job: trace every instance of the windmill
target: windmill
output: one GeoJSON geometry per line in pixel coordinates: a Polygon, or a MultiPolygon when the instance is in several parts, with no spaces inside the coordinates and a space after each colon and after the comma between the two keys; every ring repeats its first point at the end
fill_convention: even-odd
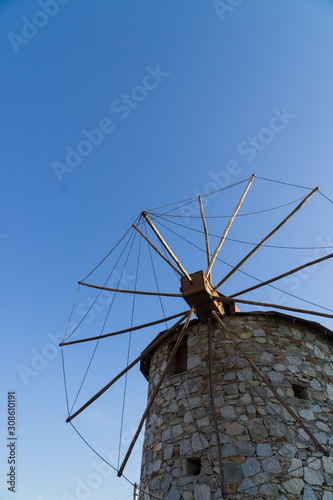
{"type": "MultiPolygon", "coordinates": [[[[185,300],[189,310],[136,326],[132,322],[130,327],[104,334],[104,325],[99,335],[76,340],[70,340],[71,335],[77,330],[77,325],[70,334],[66,334],[61,346],[65,346],[90,342],[99,342],[103,339],[133,332],[179,318],[176,323],[169,327],[155,339],[132,361],[122,370],[107,384],[75,411],[68,410],[67,422],[71,422],[140,362],[143,370],[143,365],[163,342],[173,338],[172,348],[158,375],[158,381],[150,392],[147,406],[142,416],[138,427],[117,471],[118,476],[122,476],[127,463],[145,422],[151,411],[161,388],[170,373],[170,369],[189,330],[194,313],[200,324],[207,325],[207,353],[208,357],[207,372],[210,399],[217,454],[219,483],[222,498],[228,498],[224,482],[222,447],[220,440],[219,414],[215,406],[215,396],[213,378],[213,360],[214,354],[212,346],[213,329],[217,324],[228,340],[245,359],[260,381],[269,388],[274,397],[308,437],[321,455],[329,457],[328,448],[323,445],[309,428],[284,399],[268,378],[257,366],[250,355],[246,351],[232,329],[227,326],[226,319],[230,316],[237,316],[237,307],[235,303],[271,308],[301,314],[306,314],[329,318],[333,318],[331,314],[252,300],[238,299],[243,295],[285,278],[332,257],[332,253],[313,260],[286,272],[235,293],[223,295],[218,291],[253,255],[294,216],[319,189],[313,189],[298,202],[297,206],[246,254],[223,278],[215,282],[212,277],[213,266],[219,259],[219,253],[226,240],[229,231],[256,176],[245,180],[246,186],[213,252],[210,249],[210,237],[207,226],[202,197],[185,201],[185,215],[193,209],[194,204],[200,205],[196,216],[201,222],[206,246],[205,251],[207,264],[204,269],[189,273],[166,241],[156,224],[172,218],[179,220],[179,214],[175,214],[174,208],[162,207],[163,211],[144,211],[132,226],[133,239],[128,241],[128,247],[132,246],[136,234],[140,237],[139,254],[141,250],[141,243],[145,244],[150,256],[153,254],[180,278],[180,293],[161,292],[156,282],[157,291],[138,290],[137,285],[138,265],[137,269],[134,289],[129,290],[118,287],[124,274],[120,273],[116,288],[107,285],[110,277],[100,285],[87,282],[87,278],[100,266],[98,266],[83,280],[79,282],[78,286],[109,293],[115,297],[123,294],[135,298],[139,296],[160,299],[164,297],[185,300]],[[155,243],[150,235],[155,237],[155,243]]],[[[167,492],[160,497],[156,492],[156,498],[167,498],[167,492]]],[[[152,259],[154,279],[156,274],[152,259]]],[[[247,491],[252,491],[250,486],[247,491]]]]}

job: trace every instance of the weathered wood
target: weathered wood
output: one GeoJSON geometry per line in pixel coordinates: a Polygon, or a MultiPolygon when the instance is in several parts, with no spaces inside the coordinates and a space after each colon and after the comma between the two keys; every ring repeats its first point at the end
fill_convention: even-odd
{"type": "Polygon", "coordinates": [[[142,212],[142,214],[164,247],[176,263],[179,268],[182,272],[188,279],[190,282],[191,280],[190,275],[188,274],[180,262],[166,243],[161,235],[150,219],[147,213],[146,212],[142,212]]]}
{"type": "Polygon", "coordinates": [[[319,188],[317,187],[311,191],[293,211],[275,228],[248,254],[220,281],[214,288],[215,291],[236,272],[255,252],[272,236],[296,213],[300,210],[300,209],[306,202],[319,188]]]}
{"type": "Polygon", "coordinates": [[[194,309],[192,308],[182,329],[179,335],[176,343],[171,354],[167,363],[155,388],[150,400],[144,413],[141,419],[140,423],[127,452],[125,457],[117,474],[121,478],[124,469],[129,458],[133,448],[138,438],[147,416],[151,407],[154,402],[159,389],[168,371],[172,361],[183,338],[186,332],[189,323],[193,313],[194,309]]]}
{"type": "Polygon", "coordinates": [[[68,423],[77,416],[85,409],[89,406],[96,400],[118,380],[125,374],[158,345],[162,341],[175,329],[180,325],[180,324],[189,314],[189,312],[185,312],[187,313],[179,320],[169,329],[147,348],[143,351],[139,357],[138,357],[129,365],[96,394],[87,402],[79,409],[72,415],[67,418],[66,421],[68,423]]]}
{"type": "Polygon", "coordinates": [[[264,286],[281,279],[297,272],[305,268],[316,264],[325,260],[329,259],[333,257],[333,253],[331,253],[331,254],[305,264],[287,272],[276,277],[256,285],[231,295],[228,296],[231,297],[238,297],[238,296],[254,290],[263,286],[264,286]]]}
{"type": "Polygon", "coordinates": [[[158,254],[168,265],[172,267],[173,270],[181,276],[183,276],[183,273],[168,260],[152,242],[141,232],[139,228],[137,228],[133,223],[132,226],[148,243],[158,254]]]}
{"type": "Polygon", "coordinates": [[[86,283],[79,281],[78,284],[81,285],[92,288],[108,291],[120,293],[134,294],[141,295],[157,296],[172,297],[182,297],[182,295],[180,294],[163,293],[157,292],[151,292],[132,290],[125,290],[113,288],[99,286],[86,283]]]}
{"type": "Polygon", "coordinates": [[[191,308],[194,307],[198,319],[205,322],[211,315],[211,311],[214,310],[224,315],[223,305],[217,301],[214,301],[215,297],[220,297],[219,293],[214,291],[210,282],[202,270],[192,274],[191,273],[192,282],[189,282],[186,277],[181,277],[181,290],[184,299],[191,308]]]}
{"type": "MultiPolygon", "coordinates": [[[[204,229],[206,246],[207,258],[207,264],[209,267],[210,259],[210,252],[209,239],[206,221],[205,218],[203,209],[202,198],[203,197],[199,196],[199,200],[201,216],[203,224],[204,229]]],[[[208,280],[212,283],[212,278],[211,273],[210,271],[207,275],[208,280]]]]}
{"type": "Polygon", "coordinates": [[[187,313],[183,312],[178,314],[152,322],[148,323],[138,326],[110,333],[92,337],[84,339],[74,340],[76,341],[63,342],[59,344],[60,347],[75,344],[82,343],[90,341],[97,340],[130,332],[156,325],[176,318],[184,315],[187,313]]]}
{"type": "Polygon", "coordinates": [[[309,430],[303,423],[290,407],[285,402],[271,384],[268,380],[261,372],[255,364],[243,349],[231,331],[227,327],[223,322],[219,316],[214,312],[213,313],[214,317],[220,324],[228,336],[240,351],[258,375],[268,387],[274,395],[283,406],[308,435],[315,444],[320,451],[326,456],[330,456],[330,453],[323,447],[309,430]]]}
{"type": "Polygon", "coordinates": [[[226,227],[219,243],[217,246],[206,272],[206,276],[208,276],[211,271],[213,265],[219,252],[224,241],[235,217],[238,211],[241,206],[246,195],[255,177],[255,174],[253,174],[243,193],[243,194],[226,227]]]}

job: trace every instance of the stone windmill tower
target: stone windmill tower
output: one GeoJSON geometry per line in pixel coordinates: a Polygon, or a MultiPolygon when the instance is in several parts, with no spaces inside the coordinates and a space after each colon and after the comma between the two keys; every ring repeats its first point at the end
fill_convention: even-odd
{"type": "MultiPolygon", "coordinates": [[[[69,422],[100,396],[137,363],[148,382],[148,403],[136,433],[117,473],[121,476],[142,428],[146,422],[139,493],[140,500],[207,500],[255,498],[262,499],[316,499],[333,500],[333,463],[330,453],[333,442],[333,333],[317,323],[295,317],[295,312],[332,318],[332,315],[240,299],[241,295],[278,280],[333,256],[329,255],[298,267],[281,275],[229,296],[222,295],[218,290],[258,249],[292,217],[319,188],[312,190],[291,213],[241,260],[215,287],[211,278],[211,270],[232,223],[253,180],[252,176],[213,254],[210,252],[208,234],[201,198],[199,202],[206,242],[207,270],[189,274],[168,246],[151,220],[151,215],[144,211],[141,216],[155,234],[164,250],[164,255],[142,231],[138,225],[133,225],[134,230],[181,276],[180,294],[153,293],[134,290],[130,292],[80,282],[81,285],[114,292],[179,297],[184,299],[191,310],[165,319],[181,317],[171,328],[160,333],[133,362],[76,412],[68,417],[69,422]],[[235,302],[285,310],[289,314],[274,312],[240,312],[235,302]],[[194,312],[198,319],[191,319],[194,312]]],[[[125,330],[129,331],[161,323],[164,319],[125,330]]],[[[98,338],[125,332],[121,330],[98,338]]]]}

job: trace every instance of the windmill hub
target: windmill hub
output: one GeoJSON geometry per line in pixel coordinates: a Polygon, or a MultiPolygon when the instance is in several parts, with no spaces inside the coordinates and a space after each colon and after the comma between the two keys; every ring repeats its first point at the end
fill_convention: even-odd
{"type": "Polygon", "coordinates": [[[194,307],[196,315],[200,321],[207,321],[208,318],[212,316],[213,311],[222,315],[229,314],[234,314],[235,308],[235,303],[228,303],[214,300],[214,297],[221,297],[221,294],[214,290],[211,283],[202,270],[190,275],[191,281],[186,277],[181,277],[181,286],[180,290],[184,299],[191,308],[194,307]]]}

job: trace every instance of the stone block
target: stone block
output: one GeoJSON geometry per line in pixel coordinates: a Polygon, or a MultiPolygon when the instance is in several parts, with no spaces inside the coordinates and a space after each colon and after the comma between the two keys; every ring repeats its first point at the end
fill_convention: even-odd
{"type": "Polygon", "coordinates": [[[279,493],[277,485],[274,483],[270,483],[272,484],[266,484],[261,486],[259,490],[259,494],[263,496],[265,498],[271,498],[278,497],[279,495],[279,493]]]}
{"type": "Polygon", "coordinates": [[[266,443],[262,443],[258,444],[256,452],[259,457],[265,458],[269,457],[273,455],[273,452],[270,444],[266,443]]]}
{"type": "Polygon", "coordinates": [[[221,408],[220,412],[223,419],[228,420],[232,420],[238,417],[233,407],[231,406],[225,406],[221,408]]]}
{"type": "Polygon", "coordinates": [[[237,491],[239,492],[237,493],[242,493],[247,496],[250,495],[256,495],[258,490],[258,489],[249,478],[245,478],[239,487],[237,491]]]}
{"type": "Polygon", "coordinates": [[[262,469],[267,472],[275,474],[280,473],[282,470],[279,460],[276,456],[272,456],[267,458],[262,461],[262,469]]]}
{"type": "Polygon", "coordinates": [[[302,491],[305,485],[305,483],[299,478],[293,478],[283,483],[283,485],[287,492],[295,495],[299,495],[302,491]]]}
{"type": "Polygon", "coordinates": [[[203,484],[194,488],[194,500],[211,500],[211,492],[209,486],[205,484],[203,484]]]}
{"type": "Polygon", "coordinates": [[[245,462],[241,465],[243,473],[245,477],[250,477],[259,473],[261,469],[261,467],[260,463],[257,459],[253,458],[247,458],[245,462]]]}
{"type": "Polygon", "coordinates": [[[241,425],[237,423],[226,424],[225,431],[226,435],[231,436],[239,436],[243,434],[245,429],[244,426],[241,425]]]}
{"type": "Polygon", "coordinates": [[[324,478],[320,471],[319,470],[315,470],[311,468],[305,466],[304,471],[304,479],[308,484],[313,485],[322,485],[324,482],[324,478]]]}
{"type": "Polygon", "coordinates": [[[260,419],[256,418],[251,420],[250,420],[248,424],[248,429],[252,440],[257,441],[261,441],[268,437],[268,433],[263,423],[260,419]]]}
{"type": "Polygon", "coordinates": [[[181,495],[177,487],[173,486],[170,490],[166,497],[165,496],[165,500],[180,500],[181,496],[181,495]]]}

